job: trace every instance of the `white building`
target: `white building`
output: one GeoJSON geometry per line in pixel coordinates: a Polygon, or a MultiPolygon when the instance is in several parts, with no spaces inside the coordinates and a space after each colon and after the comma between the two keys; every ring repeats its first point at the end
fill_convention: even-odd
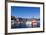
{"type": "Polygon", "coordinates": [[[26,24],[26,26],[30,28],[31,26],[32,28],[32,22],[31,21],[27,21],[26,24]]]}

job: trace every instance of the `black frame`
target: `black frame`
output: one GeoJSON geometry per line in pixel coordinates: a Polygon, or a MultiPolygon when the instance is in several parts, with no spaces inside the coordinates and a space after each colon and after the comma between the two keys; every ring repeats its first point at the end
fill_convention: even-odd
{"type": "Polygon", "coordinates": [[[42,2],[32,2],[20,1],[9,1],[5,0],[5,35],[12,34],[17,34],[28,33],[37,33],[44,32],[44,3],[42,2]],[[31,4],[29,3],[34,4],[43,4],[43,31],[39,31],[31,32],[24,32],[12,33],[8,33],[7,30],[7,2],[16,2],[23,3],[27,3],[31,4]]]}

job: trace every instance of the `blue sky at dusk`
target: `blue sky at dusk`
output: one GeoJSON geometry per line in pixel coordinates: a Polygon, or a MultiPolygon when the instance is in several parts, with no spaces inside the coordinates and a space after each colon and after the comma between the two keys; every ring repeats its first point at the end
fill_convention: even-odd
{"type": "Polygon", "coordinates": [[[32,18],[32,17],[36,18],[40,18],[40,7],[25,7],[15,6],[11,6],[11,16],[16,16],[26,18],[32,18]]]}

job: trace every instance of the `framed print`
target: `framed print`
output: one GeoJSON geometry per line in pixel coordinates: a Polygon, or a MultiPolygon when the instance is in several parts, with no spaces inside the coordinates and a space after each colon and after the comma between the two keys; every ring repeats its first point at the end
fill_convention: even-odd
{"type": "Polygon", "coordinates": [[[6,15],[5,22],[5,30],[6,28],[5,33],[7,33],[11,34],[12,32],[12,34],[21,33],[33,33],[37,32],[35,33],[40,32],[44,32],[44,3],[42,2],[30,2],[18,1],[7,1],[6,4],[6,8],[5,17],[6,15]]]}

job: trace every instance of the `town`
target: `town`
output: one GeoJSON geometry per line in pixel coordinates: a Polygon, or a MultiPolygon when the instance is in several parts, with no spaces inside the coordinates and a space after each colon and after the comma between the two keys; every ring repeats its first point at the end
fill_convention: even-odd
{"type": "Polygon", "coordinates": [[[11,28],[36,28],[40,27],[40,19],[34,18],[30,18],[26,19],[28,18],[24,18],[13,16],[11,16],[11,28]]]}

